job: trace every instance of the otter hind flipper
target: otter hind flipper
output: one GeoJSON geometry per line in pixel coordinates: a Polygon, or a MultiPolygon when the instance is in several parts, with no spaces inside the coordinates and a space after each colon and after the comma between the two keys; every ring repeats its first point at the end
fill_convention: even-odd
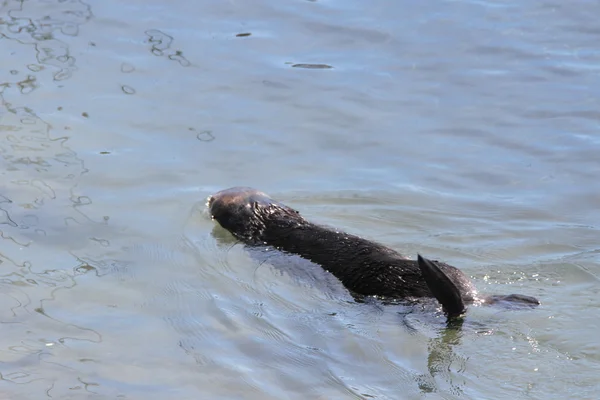
{"type": "Polygon", "coordinates": [[[457,317],[465,312],[466,308],[459,289],[457,285],[449,278],[447,274],[443,271],[432,261],[418,255],[418,265],[427,285],[434,296],[439,302],[449,318],[457,317]]]}

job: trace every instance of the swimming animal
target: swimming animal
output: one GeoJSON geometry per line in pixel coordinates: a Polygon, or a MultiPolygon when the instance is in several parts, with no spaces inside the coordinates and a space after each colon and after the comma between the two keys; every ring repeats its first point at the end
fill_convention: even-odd
{"type": "Polygon", "coordinates": [[[502,302],[531,306],[539,305],[539,301],[534,297],[516,294],[506,295],[483,295],[478,292],[468,277],[459,269],[440,261],[432,260],[418,255],[417,260],[408,259],[394,250],[375,242],[328,227],[309,222],[298,211],[272,199],[266,194],[255,189],[246,187],[233,187],[219,192],[209,197],[208,206],[212,218],[241,241],[249,245],[269,245],[281,251],[298,255],[319,265],[339,279],[345,287],[355,294],[393,299],[403,299],[436,298],[449,318],[455,318],[465,313],[467,304],[492,304],[502,302]]]}

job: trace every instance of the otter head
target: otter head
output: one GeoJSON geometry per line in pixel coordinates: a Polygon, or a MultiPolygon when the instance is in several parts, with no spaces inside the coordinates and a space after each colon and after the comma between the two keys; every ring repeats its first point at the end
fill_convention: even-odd
{"type": "Polygon", "coordinates": [[[275,201],[266,194],[255,189],[244,187],[235,187],[218,192],[211,196],[208,201],[209,211],[213,219],[239,239],[250,242],[264,241],[263,235],[268,224],[288,223],[290,219],[301,219],[297,211],[275,201]]]}

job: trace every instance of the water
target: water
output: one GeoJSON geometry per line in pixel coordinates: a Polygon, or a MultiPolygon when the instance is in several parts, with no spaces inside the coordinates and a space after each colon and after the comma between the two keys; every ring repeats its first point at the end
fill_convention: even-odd
{"type": "Polygon", "coordinates": [[[0,188],[0,328],[0,391],[5,398],[36,399],[45,398],[418,399],[593,399],[600,389],[599,294],[600,58],[597,2],[503,1],[179,1],[7,1],[0,4],[0,150],[2,165],[0,188]],[[442,315],[372,302],[358,305],[340,285],[315,266],[280,254],[249,252],[208,219],[204,203],[208,194],[235,185],[255,186],[299,210],[309,218],[382,242],[413,257],[419,252],[461,267],[482,291],[501,294],[516,292],[540,297],[543,305],[534,311],[472,308],[461,330],[446,329],[442,315]]]}

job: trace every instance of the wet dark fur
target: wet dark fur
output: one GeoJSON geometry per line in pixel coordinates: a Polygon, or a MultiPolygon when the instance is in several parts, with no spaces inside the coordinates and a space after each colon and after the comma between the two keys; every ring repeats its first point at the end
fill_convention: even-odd
{"type": "Polygon", "coordinates": [[[250,188],[232,188],[217,193],[209,198],[209,209],[212,216],[222,227],[247,244],[267,244],[280,250],[298,255],[320,265],[339,279],[350,291],[363,295],[374,295],[397,299],[436,297],[450,317],[459,315],[465,311],[465,303],[493,303],[501,300],[514,301],[526,304],[538,304],[537,300],[531,297],[519,295],[499,296],[480,296],[467,276],[461,270],[442,262],[429,260],[419,256],[417,260],[410,260],[393,250],[377,243],[307,221],[296,210],[273,200],[265,194],[250,188]]]}

